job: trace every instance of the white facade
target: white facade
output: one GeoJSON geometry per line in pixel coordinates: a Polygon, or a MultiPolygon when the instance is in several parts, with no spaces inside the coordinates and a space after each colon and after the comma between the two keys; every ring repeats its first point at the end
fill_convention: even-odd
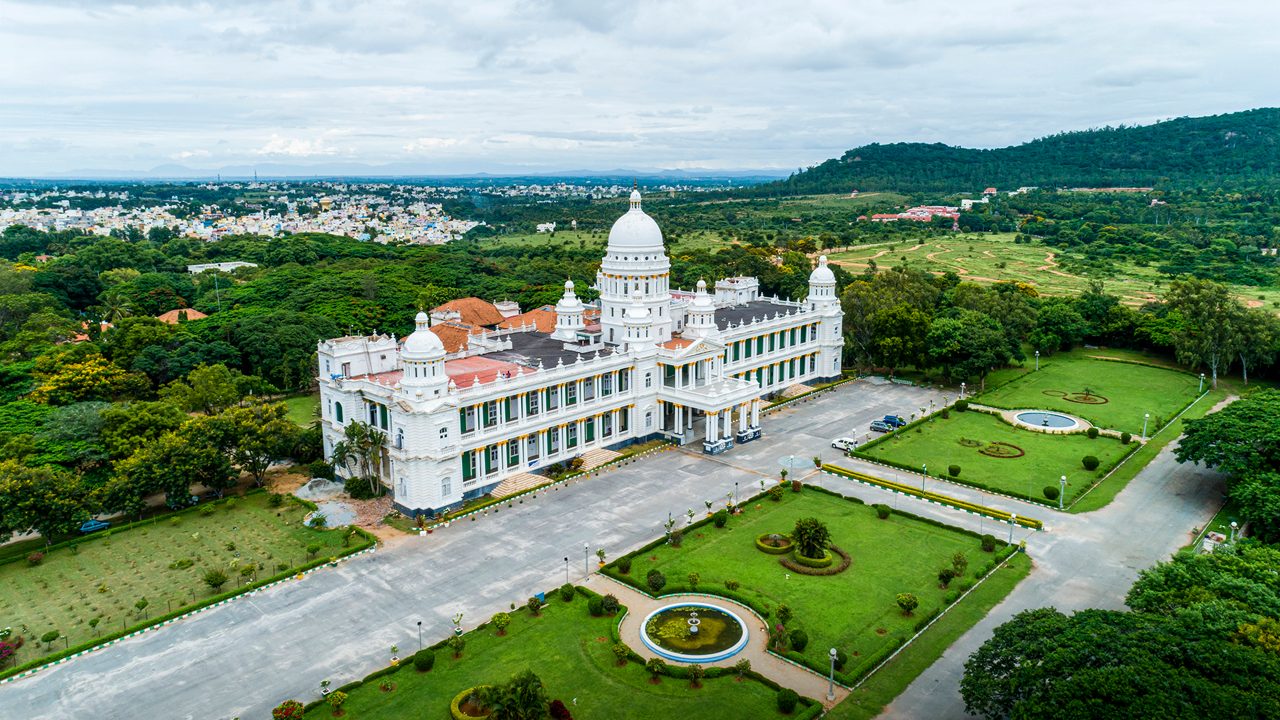
{"type": "Polygon", "coordinates": [[[530,327],[473,334],[463,350],[449,355],[428,327],[431,319],[419,312],[415,331],[399,345],[393,336],[339,338],[319,343],[321,409],[326,459],[352,422],[369,423],[387,436],[378,472],[402,513],[434,514],[492,490],[505,479],[572,459],[591,449],[618,447],[639,440],[666,436],[684,445],[699,440],[707,453],[719,453],[760,436],[761,398],[793,385],[837,376],[841,373],[842,315],[834,277],[823,256],[811,275],[809,297],[801,302],[761,298],[754,277],[717,281],[713,296],[700,281],[695,294],[672,298],[668,262],[658,225],[642,210],[639,192],[632,192],[629,211],[614,224],[598,278],[600,323],[591,322],[570,281],[557,308],[555,332],[543,334],[530,327]]]}

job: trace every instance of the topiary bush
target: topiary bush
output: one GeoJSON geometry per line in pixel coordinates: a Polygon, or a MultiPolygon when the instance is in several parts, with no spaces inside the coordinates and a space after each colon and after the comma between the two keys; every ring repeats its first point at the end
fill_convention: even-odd
{"type": "Polygon", "coordinates": [[[616,614],[621,608],[620,602],[617,597],[611,594],[606,594],[602,599],[602,608],[605,613],[611,615],[616,614]]]}
{"type": "Polygon", "coordinates": [[[540,615],[542,604],[537,597],[530,597],[526,602],[525,606],[534,617],[540,615]]]}
{"type": "Polygon", "coordinates": [[[1129,444],[1132,440],[1131,434],[1127,432],[1123,432],[1120,438],[1121,442],[1125,445],[1129,444]]]}
{"type": "Polygon", "coordinates": [[[1099,461],[1097,457],[1090,455],[1082,457],[1082,464],[1085,469],[1089,471],[1095,471],[1099,466],[1099,461]]]}
{"type": "Polygon", "coordinates": [[[575,594],[576,594],[573,585],[566,583],[559,588],[559,594],[562,600],[566,602],[572,601],[575,594]]]}
{"type": "Polygon", "coordinates": [[[954,464],[948,466],[948,472],[951,477],[958,477],[961,471],[961,466],[954,464]]]}
{"type": "Polygon", "coordinates": [[[728,512],[724,509],[720,509],[713,514],[713,525],[717,528],[723,528],[726,526],[728,518],[728,512]]]}
{"type": "Polygon", "coordinates": [[[550,703],[549,710],[550,717],[554,720],[573,720],[572,716],[569,710],[561,700],[555,699],[550,703]]]}
{"type": "Polygon", "coordinates": [[[646,577],[646,583],[650,590],[656,593],[662,590],[665,586],[667,582],[664,574],[655,568],[650,570],[646,577]]]}
{"type": "Polygon", "coordinates": [[[837,649],[837,655],[835,665],[837,670],[843,670],[844,667],[848,660],[847,652],[837,649]]]}
{"type": "Polygon", "coordinates": [[[273,720],[303,720],[305,706],[301,702],[291,699],[283,702],[272,710],[272,716],[273,720]]]}
{"type": "Polygon", "coordinates": [[[588,610],[590,614],[595,617],[601,616],[604,614],[603,603],[603,599],[599,596],[592,595],[588,600],[588,610]]]}
{"type": "Polygon", "coordinates": [[[1060,495],[1060,491],[1058,487],[1050,486],[1045,486],[1042,491],[1045,498],[1051,501],[1056,501],[1060,495]]]}
{"type": "Polygon", "coordinates": [[[901,610],[903,615],[910,616],[919,605],[918,597],[911,593],[899,593],[895,599],[896,603],[901,610]]]}
{"type": "Polygon", "coordinates": [[[967,400],[958,400],[955,404],[955,409],[959,412],[966,412],[969,408],[969,404],[967,400]]]}
{"type": "Polygon", "coordinates": [[[885,504],[877,504],[874,506],[877,517],[882,520],[889,518],[891,511],[890,507],[885,504]]]}
{"type": "Polygon", "coordinates": [[[1099,433],[1098,429],[1095,427],[1090,427],[1086,432],[1087,437],[1090,439],[1095,439],[1098,437],[1099,433]]]}
{"type": "Polygon", "coordinates": [[[794,711],[799,700],[799,696],[795,691],[788,688],[783,688],[778,691],[776,699],[778,710],[784,714],[789,714],[794,711]]]}
{"type": "Polygon", "coordinates": [[[617,561],[617,569],[622,574],[629,574],[632,565],[632,561],[630,557],[623,557],[617,561]]]}
{"type": "Polygon", "coordinates": [[[795,629],[790,632],[790,642],[792,650],[799,652],[803,652],[804,648],[807,646],[808,640],[807,634],[801,629],[795,629]]]}
{"type": "Polygon", "coordinates": [[[981,549],[986,552],[993,552],[995,549],[996,541],[993,535],[989,534],[985,534],[981,536],[981,549]]]}
{"type": "Polygon", "coordinates": [[[29,566],[36,566],[42,563],[45,556],[43,552],[36,551],[29,554],[26,558],[29,566]]]}
{"type": "Polygon", "coordinates": [[[767,494],[770,500],[776,502],[782,501],[783,493],[781,486],[776,485],[769,489],[767,494]]]}

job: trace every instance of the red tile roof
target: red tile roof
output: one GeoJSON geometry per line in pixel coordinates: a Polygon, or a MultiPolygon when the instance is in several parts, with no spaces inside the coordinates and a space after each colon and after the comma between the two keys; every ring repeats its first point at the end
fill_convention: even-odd
{"type": "Polygon", "coordinates": [[[181,320],[192,321],[208,317],[207,315],[197,310],[186,308],[169,311],[160,315],[156,319],[168,324],[178,324],[181,320]]]}
{"type": "Polygon", "coordinates": [[[553,306],[546,305],[511,317],[498,324],[499,329],[517,329],[527,325],[532,325],[536,327],[538,332],[549,333],[554,332],[557,318],[553,306]]]}
{"type": "Polygon", "coordinates": [[[431,313],[444,312],[454,312],[458,313],[460,321],[467,324],[481,326],[494,326],[505,320],[500,311],[491,303],[475,297],[467,297],[448,302],[433,309],[431,313]]]}
{"type": "Polygon", "coordinates": [[[694,340],[676,337],[661,344],[660,346],[667,349],[676,350],[682,349],[691,345],[694,344],[694,340]]]}
{"type": "MultiPolygon", "coordinates": [[[[470,357],[445,361],[445,370],[450,379],[460,388],[471,387],[477,376],[482,384],[491,382],[500,375],[514,376],[521,366],[512,363],[479,356],[470,357]]],[[[537,371],[530,368],[524,368],[522,373],[527,374],[537,371]]]]}
{"type": "Polygon", "coordinates": [[[480,332],[477,328],[463,323],[449,322],[430,326],[429,330],[441,340],[446,353],[455,353],[467,346],[469,335],[480,332]]]}

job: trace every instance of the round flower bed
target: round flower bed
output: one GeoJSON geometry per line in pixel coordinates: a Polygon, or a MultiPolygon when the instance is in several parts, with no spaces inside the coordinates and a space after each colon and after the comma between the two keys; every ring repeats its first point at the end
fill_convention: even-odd
{"type": "Polygon", "coordinates": [[[798,550],[791,555],[792,559],[799,564],[807,567],[816,568],[823,568],[831,565],[834,558],[833,553],[827,549],[823,549],[823,557],[819,558],[813,558],[802,555],[798,550]]]}
{"type": "Polygon", "coordinates": [[[491,711],[478,705],[471,697],[480,689],[488,686],[477,686],[465,689],[454,697],[450,705],[450,710],[453,720],[472,720],[476,718],[486,718],[491,715],[491,711]]]}
{"type": "Polygon", "coordinates": [[[999,441],[995,441],[990,443],[978,451],[982,454],[991,457],[1003,459],[1010,459],[1025,456],[1025,451],[1016,445],[999,441]]]}
{"type": "Polygon", "coordinates": [[[809,558],[802,558],[798,553],[778,559],[780,563],[789,570],[801,574],[822,576],[839,574],[850,567],[852,560],[850,555],[838,546],[830,545],[826,553],[825,566],[815,566],[807,563],[820,562],[809,558]],[[834,562],[834,556],[839,556],[839,562],[834,562]]]}
{"type": "Polygon", "coordinates": [[[755,539],[756,548],[763,552],[775,555],[781,555],[791,552],[793,548],[793,544],[789,535],[777,533],[767,533],[759,536],[755,539]]]}
{"type": "Polygon", "coordinates": [[[1051,397],[1057,397],[1072,403],[1098,405],[1109,403],[1109,399],[1104,396],[1089,392],[1067,392],[1056,390],[1043,390],[1041,393],[1051,397]]]}

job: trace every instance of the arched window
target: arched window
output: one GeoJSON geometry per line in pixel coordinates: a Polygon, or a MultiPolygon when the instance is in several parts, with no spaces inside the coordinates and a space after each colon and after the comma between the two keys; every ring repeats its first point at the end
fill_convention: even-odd
{"type": "Polygon", "coordinates": [[[334,416],[336,422],[340,423],[344,422],[344,417],[342,404],[338,402],[334,404],[334,416]]]}

